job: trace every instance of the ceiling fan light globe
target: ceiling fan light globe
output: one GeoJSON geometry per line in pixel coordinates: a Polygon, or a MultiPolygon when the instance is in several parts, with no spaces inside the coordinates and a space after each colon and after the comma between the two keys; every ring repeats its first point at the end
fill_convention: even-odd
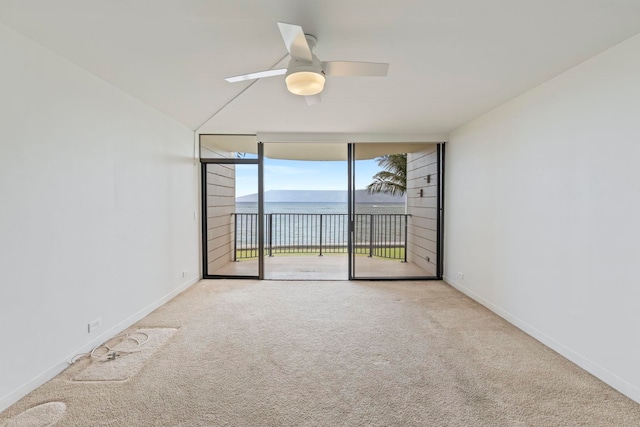
{"type": "Polygon", "coordinates": [[[288,75],[285,80],[288,90],[295,95],[307,96],[315,95],[323,91],[325,81],[325,77],[320,73],[308,71],[298,71],[300,72],[295,72],[288,75]]]}

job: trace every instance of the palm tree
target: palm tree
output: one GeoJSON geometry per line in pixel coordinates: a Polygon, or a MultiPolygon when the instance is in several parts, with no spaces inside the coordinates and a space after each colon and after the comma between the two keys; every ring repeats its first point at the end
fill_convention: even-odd
{"type": "Polygon", "coordinates": [[[406,191],[407,162],[407,158],[406,154],[389,154],[377,158],[378,165],[384,169],[376,174],[372,177],[374,181],[366,187],[369,194],[378,193],[383,193],[393,195],[403,195],[406,191]]]}

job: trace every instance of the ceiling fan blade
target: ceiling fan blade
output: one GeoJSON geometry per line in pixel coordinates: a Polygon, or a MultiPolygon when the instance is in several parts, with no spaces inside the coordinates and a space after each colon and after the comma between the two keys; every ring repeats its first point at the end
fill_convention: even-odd
{"type": "Polygon", "coordinates": [[[333,76],[386,76],[388,72],[389,64],[385,63],[360,62],[346,61],[328,61],[326,62],[322,62],[323,69],[326,75],[333,76]]]}
{"type": "Polygon", "coordinates": [[[316,95],[305,96],[305,100],[307,105],[312,106],[310,105],[315,105],[321,103],[321,96],[320,94],[316,94],[316,95]]]}
{"type": "Polygon", "coordinates": [[[300,60],[304,60],[310,62],[312,61],[312,53],[307,41],[302,27],[295,25],[278,22],[278,25],[285,45],[292,58],[300,60]]]}
{"type": "Polygon", "coordinates": [[[257,72],[236,76],[225,78],[226,81],[231,82],[236,82],[256,79],[275,76],[282,75],[286,73],[287,69],[280,69],[268,70],[257,72]]]}

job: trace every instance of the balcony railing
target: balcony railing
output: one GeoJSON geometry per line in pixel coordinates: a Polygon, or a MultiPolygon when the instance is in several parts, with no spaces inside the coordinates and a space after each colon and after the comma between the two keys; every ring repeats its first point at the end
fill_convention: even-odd
{"type": "MultiPolygon", "coordinates": [[[[272,256],[279,254],[315,254],[346,253],[348,248],[348,214],[341,214],[265,213],[265,232],[264,245],[265,255],[272,256]]],[[[381,258],[407,260],[407,221],[410,214],[355,214],[354,219],[354,253],[381,258]]],[[[234,261],[258,257],[258,215],[250,213],[232,213],[234,240],[234,261]]]]}

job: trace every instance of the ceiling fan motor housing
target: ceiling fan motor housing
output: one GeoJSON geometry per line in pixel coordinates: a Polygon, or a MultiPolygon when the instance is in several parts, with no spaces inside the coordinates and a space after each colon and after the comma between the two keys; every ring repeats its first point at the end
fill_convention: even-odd
{"type": "Polygon", "coordinates": [[[289,62],[285,76],[285,80],[288,90],[293,94],[305,96],[315,95],[321,92],[324,88],[325,76],[321,63],[314,54],[311,62],[292,58],[289,62]]]}

